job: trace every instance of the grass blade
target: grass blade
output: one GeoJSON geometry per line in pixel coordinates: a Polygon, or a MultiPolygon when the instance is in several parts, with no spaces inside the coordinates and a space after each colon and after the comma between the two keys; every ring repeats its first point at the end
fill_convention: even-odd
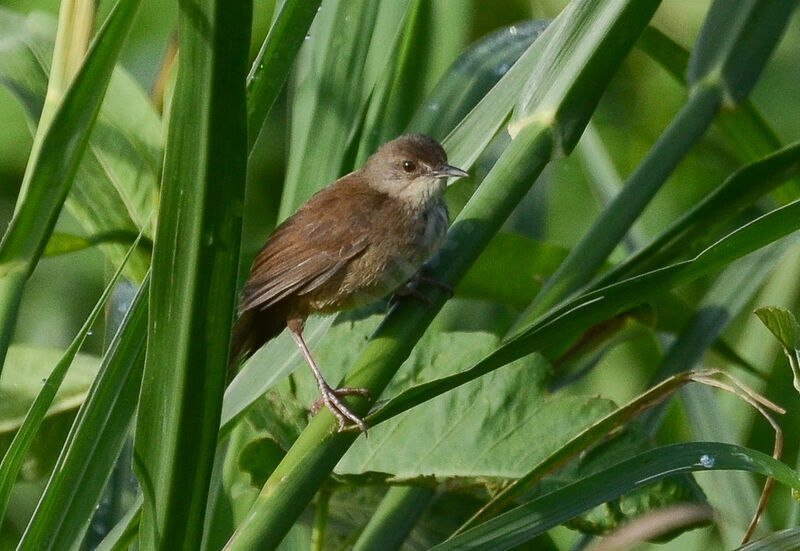
{"type": "Polygon", "coordinates": [[[524,330],[470,368],[447,377],[408,389],[392,399],[377,411],[366,418],[368,424],[378,423],[528,354],[538,352],[551,359],[556,357],[590,327],[679,285],[690,281],[763,247],[800,228],[800,201],[795,201],[737,229],[691,260],[649,272],[585,294],[567,302],[524,330]]]}
{"type": "Polygon", "coordinates": [[[74,422],[64,447],[34,514],[23,536],[19,549],[44,550],[74,549],[82,541],[90,520],[124,443],[128,438],[138,395],[145,352],[145,329],[147,321],[149,280],[146,278],[104,357],[100,370],[74,422]]]}
{"type": "Polygon", "coordinates": [[[306,36],[313,20],[318,11],[322,0],[287,0],[283,4],[252,65],[247,81],[248,150],[252,149],[267,116],[288,76],[296,55],[306,36]]]}
{"type": "MultiPolygon", "coordinates": [[[[86,320],[69,346],[48,377],[27,414],[25,420],[18,430],[12,442],[0,463],[0,522],[4,516],[13,486],[19,473],[20,468],[34,438],[64,379],[71,364],[84,342],[92,327],[103,310],[124,268],[124,262],[112,277],[86,320]]],[[[128,250],[128,259],[135,250],[137,242],[128,250]]]]}
{"type": "Polygon", "coordinates": [[[149,549],[198,549],[201,542],[209,483],[215,452],[228,354],[228,342],[233,314],[247,155],[245,82],[252,6],[249,2],[228,3],[216,0],[205,0],[180,4],[179,29],[180,62],[172,107],[151,282],[147,354],[137,420],[134,465],[145,497],[141,521],[141,547],[149,549]]]}
{"type": "Polygon", "coordinates": [[[118,55],[139,6],[139,0],[118,0],[93,42],[84,62],[55,111],[48,127],[39,131],[24,176],[21,195],[11,221],[0,245],[0,361],[4,360],[16,320],[22,290],[44,249],[74,178],[86,147],[118,55]]]}
{"type": "Polygon", "coordinates": [[[772,477],[791,488],[800,491],[800,481],[796,472],[784,464],[761,452],[730,444],[704,442],[666,446],[650,450],[518,507],[433,548],[438,551],[469,549],[509,549],[595,506],[610,500],[626,492],[675,474],[717,470],[739,470],[760,473],[772,477]]]}
{"type": "Polygon", "coordinates": [[[690,60],[687,72],[690,94],[688,101],[628,179],[623,189],[603,211],[541,292],[517,327],[521,327],[538,318],[553,306],[586,284],[625,235],[633,223],[696,141],[704,134],[723,102],[733,106],[744,98],[756,80],[781,35],[796,2],[792,1],[778,5],[768,0],[739,3],[718,0],[713,4],[690,60]],[[756,32],[768,29],[765,35],[756,32]]]}

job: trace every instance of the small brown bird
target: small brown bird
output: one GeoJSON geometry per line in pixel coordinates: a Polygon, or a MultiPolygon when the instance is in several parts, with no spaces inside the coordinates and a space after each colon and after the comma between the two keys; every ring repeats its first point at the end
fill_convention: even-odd
{"type": "Polygon", "coordinates": [[[306,317],[315,313],[332,313],[374,301],[401,287],[420,270],[424,262],[438,247],[448,228],[448,214],[443,195],[448,177],[468,177],[465,171],[447,164],[447,157],[441,145],[423,134],[402,135],[385,144],[367,160],[362,168],[344,176],[314,195],[274,231],[254,261],[238,307],[239,318],[233,330],[231,349],[231,366],[243,360],[287,327],[313,373],[321,394],[321,400],[338,419],[340,432],[349,420],[366,432],[365,423],[344,405],[339,396],[355,394],[369,396],[368,390],[361,388],[332,389],[324,379],[302,337],[306,317]]]}

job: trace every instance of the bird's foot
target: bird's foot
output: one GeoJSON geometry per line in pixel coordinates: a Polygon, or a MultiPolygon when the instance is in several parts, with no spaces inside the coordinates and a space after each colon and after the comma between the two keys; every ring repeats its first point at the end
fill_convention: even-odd
{"type": "Polygon", "coordinates": [[[370,394],[369,389],[363,388],[352,388],[348,387],[336,389],[333,389],[326,385],[320,388],[321,397],[312,404],[311,411],[315,415],[324,404],[331,411],[338,421],[338,432],[344,431],[348,421],[358,426],[361,432],[367,435],[367,427],[363,420],[352,412],[340,399],[340,397],[350,395],[358,395],[369,398],[370,394]]]}

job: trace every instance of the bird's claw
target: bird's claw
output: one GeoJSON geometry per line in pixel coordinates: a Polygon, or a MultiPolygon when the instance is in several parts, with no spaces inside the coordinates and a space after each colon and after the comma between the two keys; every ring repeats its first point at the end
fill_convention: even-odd
{"type": "Polygon", "coordinates": [[[340,399],[341,396],[354,395],[358,395],[369,398],[370,394],[369,389],[363,388],[350,388],[350,387],[335,389],[326,386],[320,389],[321,397],[312,404],[311,411],[315,415],[324,404],[338,420],[338,432],[344,432],[348,421],[357,426],[367,436],[367,427],[363,420],[352,412],[340,399]]]}

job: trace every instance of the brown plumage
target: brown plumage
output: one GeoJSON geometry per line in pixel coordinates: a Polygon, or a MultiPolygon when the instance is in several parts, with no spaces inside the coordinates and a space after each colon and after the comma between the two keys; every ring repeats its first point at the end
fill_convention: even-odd
{"type": "Polygon", "coordinates": [[[313,196],[275,230],[253,263],[239,306],[239,318],[233,330],[231,349],[231,363],[240,362],[288,326],[317,380],[323,402],[337,418],[341,431],[348,419],[366,431],[364,423],[344,406],[338,397],[347,394],[369,395],[366,389],[331,389],[322,377],[302,338],[302,331],[306,318],[312,313],[330,313],[373,301],[395,290],[415,274],[441,241],[448,225],[447,211],[443,198],[446,178],[467,176],[464,171],[448,165],[444,150],[438,143],[424,135],[405,135],[385,144],[358,170],[346,175],[313,196]]]}

